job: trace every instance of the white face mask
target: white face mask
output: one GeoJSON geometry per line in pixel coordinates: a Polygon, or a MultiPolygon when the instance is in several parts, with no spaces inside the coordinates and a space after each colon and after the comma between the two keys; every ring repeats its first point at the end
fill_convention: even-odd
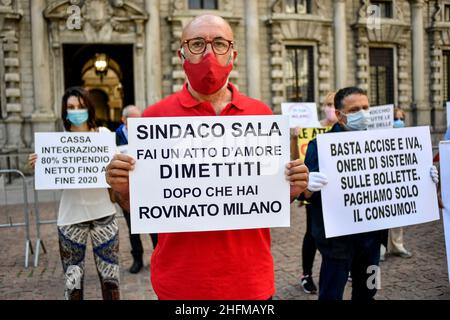
{"type": "Polygon", "coordinates": [[[337,121],[337,118],[335,113],[335,109],[334,107],[326,106],[324,108],[324,112],[326,116],[326,119],[331,123],[333,123],[337,121]]]}
{"type": "Polygon", "coordinates": [[[361,110],[357,112],[349,114],[345,114],[341,112],[341,113],[347,117],[347,122],[346,127],[353,131],[355,131],[366,130],[368,126],[370,123],[370,112],[367,110],[361,110]]]}

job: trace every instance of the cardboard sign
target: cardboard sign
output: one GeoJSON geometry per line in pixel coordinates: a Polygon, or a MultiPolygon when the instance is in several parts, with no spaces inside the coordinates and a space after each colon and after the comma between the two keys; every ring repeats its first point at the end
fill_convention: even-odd
{"type": "Polygon", "coordinates": [[[416,127],[399,129],[329,133],[317,136],[320,172],[327,175],[329,182],[321,191],[326,238],[424,223],[439,219],[436,187],[430,176],[430,169],[432,165],[432,148],[429,127],[416,127]]]}
{"type": "Polygon", "coordinates": [[[449,101],[447,102],[446,103],[446,107],[447,123],[447,127],[450,126],[450,101],[449,101]]]}
{"type": "Polygon", "coordinates": [[[315,103],[282,103],[282,114],[289,116],[289,124],[290,128],[298,128],[296,127],[305,128],[312,128],[321,127],[318,117],[317,108],[315,103]]]}
{"type": "Polygon", "coordinates": [[[441,141],[439,146],[440,162],[440,178],[442,199],[444,207],[443,210],[443,219],[445,239],[446,250],[447,256],[447,264],[449,280],[450,282],[450,216],[450,141],[441,141]]]}
{"type": "Polygon", "coordinates": [[[393,122],[394,114],[393,116],[394,105],[390,104],[391,105],[387,105],[370,107],[370,111],[371,121],[368,127],[368,130],[386,129],[393,128],[393,122]]]}
{"type": "Polygon", "coordinates": [[[35,152],[38,156],[35,167],[35,189],[40,190],[63,189],[100,188],[108,188],[105,177],[105,168],[109,163],[116,151],[115,138],[115,133],[108,132],[100,133],[96,132],[76,133],[72,132],[58,133],[53,132],[51,133],[35,133],[35,152]]]}
{"type": "Polygon", "coordinates": [[[135,169],[130,174],[130,205],[132,233],[154,233],[243,229],[273,227],[286,227],[290,225],[290,188],[285,176],[285,167],[289,160],[289,135],[288,118],[283,116],[232,116],[228,117],[181,117],[159,118],[128,118],[129,139],[128,152],[136,161],[135,169]]]}
{"type": "Polygon", "coordinates": [[[329,131],[331,127],[321,127],[319,128],[298,128],[298,141],[299,159],[300,159],[304,161],[306,154],[307,148],[310,141],[315,138],[319,134],[325,133],[325,132],[329,131]]]}

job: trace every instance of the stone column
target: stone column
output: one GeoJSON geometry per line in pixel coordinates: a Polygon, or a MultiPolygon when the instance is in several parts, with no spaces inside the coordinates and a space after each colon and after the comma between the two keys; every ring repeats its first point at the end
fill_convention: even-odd
{"type": "Polygon", "coordinates": [[[182,67],[181,60],[177,55],[177,51],[180,47],[180,41],[183,28],[188,20],[189,18],[185,19],[173,19],[171,22],[171,52],[172,58],[171,56],[172,68],[172,93],[176,92],[182,89],[183,85],[185,82],[185,75],[184,71],[182,67]]]}
{"type": "MultiPolygon", "coordinates": [[[[410,90],[411,92],[410,81],[410,77],[408,71],[410,67],[407,58],[409,54],[406,41],[402,40],[398,46],[398,64],[397,62],[398,68],[398,106],[404,110],[410,112],[410,103],[411,97],[410,90]]],[[[410,121],[411,119],[407,120],[410,121]]]]}
{"type": "MultiPolygon", "coordinates": [[[[4,122],[6,126],[6,144],[3,150],[15,151],[19,150],[25,146],[23,141],[22,130],[23,121],[22,112],[23,112],[21,100],[20,75],[19,40],[19,33],[14,29],[4,33],[5,37],[3,40],[4,60],[5,73],[4,77],[6,104],[6,113],[7,117],[4,122]]],[[[18,29],[17,24],[13,27],[18,29]]]]}
{"type": "Polygon", "coordinates": [[[146,66],[147,64],[146,76],[147,80],[146,93],[147,106],[155,103],[162,99],[162,81],[161,58],[160,20],[159,12],[160,6],[160,0],[146,0],[146,10],[149,14],[150,18],[146,25],[146,66]]]}
{"type": "MultiPolygon", "coordinates": [[[[330,54],[330,49],[328,44],[329,34],[328,30],[325,32],[323,32],[323,37],[324,41],[319,42],[318,45],[319,72],[318,73],[319,86],[318,90],[319,94],[319,101],[320,107],[323,103],[326,95],[330,90],[330,82],[329,78],[331,73],[329,68],[331,55],[330,54]]],[[[320,114],[319,117],[323,117],[320,114]]]]}
{"type": "Polygon", "coordinates": [[[333,19],[334,39],[335,67],[335,83],[336,89],[342,88],[347,86],[347,42],[346,27],[345,4],[345,0],[334,0],[334,15],[333,19]]]}
{"type": "Polygon", "coordinates": [[[31,30],[32,44],[33,77],[34,95],[34,108],[31,120],[33,124],[33,132],[42,131],[53,130],[55,117],[53,110],[51,90],[50,70],[49,63],[50,59],[49,54],[49,44],[48,33],[46,23],[42,13],[46,7],[46,0],[34,0],[30,1],[31,9],[31,22],[32,26],[31,30]]]}
{"type": "Polygon", "coordinates": [[[368,45],[369,41],[367,37],[367,33],[365,25],[361,25],[355,28],[355,38],[356,60],[356,82],[357,86],[367,92],[369,88],[369,50],[368,45]]]}
{"type": "Polygon", "coordinates": [[[272,25],[272,37],[270,45],[270,56],[271,54],[270,64],[271,72],[272,108],[275,114],[281,113],[281,105],[285,100],[284,91],[285,93],[283,65],[284,67],[283,50],[283,37],[281,29],[281,24],[277,23],[272,25]]]}
{"type": "Polygon", "coordinates": [[[443,94],[442,89],[443,89],[442,82],[443,84],[442,71],[442,47],[441,32],[436,30],[429,33],[431,42],[430,51],[430,65],[431,69],[430,90],[431,98],[430,100],[433,111],[433,117],[432,122],[436,130],[440,132],[445,132],[447,126],[446,123],[446,111],[444,108],[443,94]]]}
{"type": "Polygon", "coordinates": [[[412,27],[412,57],[413,79],[413,100],[416,110],[415,125],[423,125],[430,124],[430,109],[426,107],[425,100],[425,96],[424,77],[425,73],[424,52],[425,49],[424,44],[424,35],[423,12],[424,0],[415,0],[412,4],[412,15],[411,19],[412,27]]]}
{"type": "Polygon", "coordinates": [[[261,69],[260,44],[259,31],[258,8],[258,0],[247,0],[245,2],[246,46],[247,76],[247,81],[248,95],[253,98],[257,99],[261,99],[261,69]]]}
{"type": "Polygon", "coordinates": [[[136,42],[134,48],[134,62],[135,60],[134,69],[135,93],[135,105],[142,109],[142,110],[146,108],[146,91],[147,89],[145,85],[145,67],[144,38],[144,20],[136,20],[136,42]]]}

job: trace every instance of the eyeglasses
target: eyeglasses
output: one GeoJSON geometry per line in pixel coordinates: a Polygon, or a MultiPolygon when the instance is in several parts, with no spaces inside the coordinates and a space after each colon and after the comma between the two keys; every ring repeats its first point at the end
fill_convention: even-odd
{"type": "Polygon", "coordinates": [[[215,38],[212,40],[208,41],[203,38],[199,37],[197,38],[189,39],[184,41],[182,45],[186,44],[190,52],[195,55],[202,54],[206,51],[207,44],[211,44],[212,49],[214,53],[218,55],[222,55],[226,54],[233,45],[233,41],[228,40],[221,38],[215,38]]]}

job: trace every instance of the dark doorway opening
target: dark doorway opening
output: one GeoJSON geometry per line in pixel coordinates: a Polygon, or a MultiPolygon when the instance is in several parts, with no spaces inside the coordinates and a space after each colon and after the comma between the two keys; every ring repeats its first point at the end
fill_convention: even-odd
{"type": "Polygon", "coordinates": [[[96,108],[96,112],[97,124],[103,126],[109,126],[109,122],[114,122],[109,115],[109,103],[108,105],[109,100],[108,96],[104,91],[97,89],[94,89],[90,90],[90,96],[92,101],[96,108]]]}
{"type": "Polygon", "coordinates": [[[120,108],[110,106],[111,100],[101,96],[97,89],[89,89],[93,95],[93,98],[97,98],[101,104],[96,107],[99,117],[101,114],[100,124],[108,127],[109,129],[114,130],[120,125],[120,118],[121,108],[127,105],[135,103],[134,90],[133,45],[84,44],[63,44],[64,70],[64,78],[65,88],[73,86],[84,86],[83,73],[83,69],[89,61],[95,58],[96,54],[103,53],[107,55],[112,61],[115,61],[120,69],[120,88],[122,95],[121,104],[120,108]]]}

